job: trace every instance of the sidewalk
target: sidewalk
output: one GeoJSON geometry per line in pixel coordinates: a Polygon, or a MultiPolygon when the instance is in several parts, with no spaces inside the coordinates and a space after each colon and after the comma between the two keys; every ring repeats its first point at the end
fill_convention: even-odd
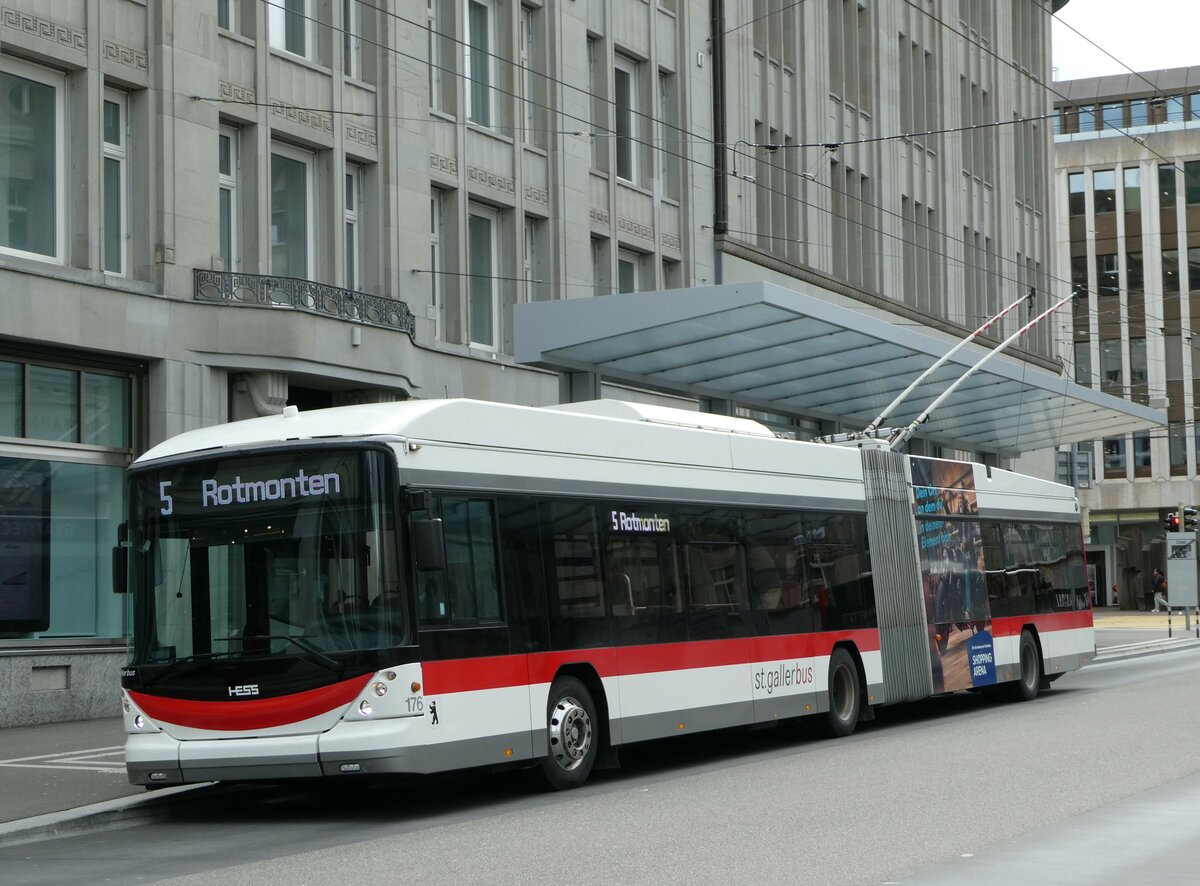
{"type": "Polygon", "coordinates": [[[98,826],[147,802],[165,798],[171,789],[148,793],[145,788],[129,784],[122,759],[125,734],[121,717],[0,729],[0,846],[69,828],[76,829],[85,819],[89,826],[98,826]]]}
{"type": "MultiPolygon", "coordinates": [[[[123,762],[124,729],[120,718],[105,719],[0,729],[0,846],[67,830],[101,826],[134,817],[148,804],[168,800],[172,794],[196,789],[192,785],[150,792],[128,783],[123,762]]],[[[1099,608],[1093,613],[1099,662],[1200,646],[1194,630],[1184,634],[1182,614],[1172,616],[1173,637],[1169,639],[1167,614],[1099,608]]]]}
{"type": "Polygon", "coordinates": [[[1197,636],[1197,617],[1193,609],[1189,631],[1184,629],[1185,619],[1183,612],[1178,610],[1171,613],[1133,610],[1117,610],[1106,606],[1094,610],[1093,617],[1097,650],[1097,661],[1151,654],[1200,645],[1200,640],[1197,636]]]}

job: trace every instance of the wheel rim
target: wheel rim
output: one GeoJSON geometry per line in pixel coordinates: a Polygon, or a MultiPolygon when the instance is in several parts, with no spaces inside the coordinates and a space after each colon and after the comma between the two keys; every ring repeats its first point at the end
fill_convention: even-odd
{"type": "Polygon", "coordinates": [[[592,744],[593,736],[592,725],[587,711],[575,698],[567,696],[559,700],[551,712],[549,726],[550,751],[558,766],[565,771],[575,770],[584,762],[592,744]]]}
{"type": "Polygon", "coordinates": [[[855,694],[854,679],[849,668],[840,665],[834,673],[833,678],[833,695],[832,704],[835,715],[841,721],[848,721],[853,713],[855,694]]]}

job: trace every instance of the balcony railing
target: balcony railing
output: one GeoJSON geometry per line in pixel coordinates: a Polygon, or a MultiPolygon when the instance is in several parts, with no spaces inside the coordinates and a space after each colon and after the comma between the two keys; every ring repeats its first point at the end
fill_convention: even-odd
{"type": "Polygon", "coordinates": [[[415,341],[415,318],[405,302],[296,278],[208,270],[196,268],[194,272],[194,297],[196,301],[286,310],[291,309],[404,332],[415,341]]]}

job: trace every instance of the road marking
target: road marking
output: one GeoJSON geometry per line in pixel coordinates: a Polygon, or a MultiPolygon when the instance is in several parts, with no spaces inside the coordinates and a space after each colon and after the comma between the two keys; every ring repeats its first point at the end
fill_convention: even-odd
{"type": "Polygon", "coordinates": [[[121,756],[124,746],[107,747],[87,749],[3,760],[0,760],[0,767],[19,768],[29,768],[88,771],[113,774],[126,772],[122,760],[104,759],[121,756]]]}

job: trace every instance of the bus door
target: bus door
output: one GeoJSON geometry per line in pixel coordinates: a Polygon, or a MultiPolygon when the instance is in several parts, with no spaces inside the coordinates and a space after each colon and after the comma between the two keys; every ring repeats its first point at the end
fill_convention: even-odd
{"type": "Polygon", "coordinates": [[[755,722],[766,722],[803,715],[818,709],[815,676],[820,671],[815,662],[814,633],[825,590],[820,574],[813,566],[815,534],[810,520],[800,513],[783,511],[764,511],[745,515],[745,530],[748,586],[750,590],[755,630],[751,674],[755,722]]]}
{"type": "Polygon", "coordinates": [[[511,625],[523,618],[518,608],[503,592],[496,498],[482,496],[433,494],[428,511],[410,511],[410,520],[441,519],[446,562],[439,568],[415,569],[416,610],[426,709],[424,743],[429,759],[429,770],[484,765],[533,757],[533,738],[528,693],[529,677],[528,654],[522,644],[513,644],[511,625]]]}

